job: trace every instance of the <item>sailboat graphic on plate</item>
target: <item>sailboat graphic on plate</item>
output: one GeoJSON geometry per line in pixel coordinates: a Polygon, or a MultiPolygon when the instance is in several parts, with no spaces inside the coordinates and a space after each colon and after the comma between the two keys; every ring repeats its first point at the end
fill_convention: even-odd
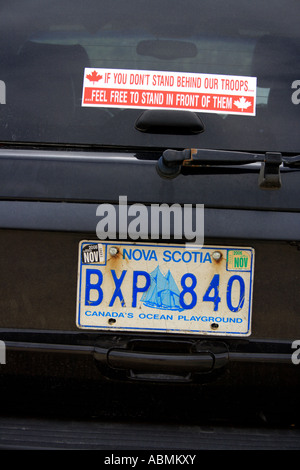
{"type": "Polygon", "coordinates": [[[142,295],[141,301],[144,305],[152,308],[177,311],[182,311],[183,309],[180,304],[179,299],[180,292],[169,269],[165,276],[163,275],[158,265],[155,270],[150,273],[151,281],[150,288],[142,295]]]}

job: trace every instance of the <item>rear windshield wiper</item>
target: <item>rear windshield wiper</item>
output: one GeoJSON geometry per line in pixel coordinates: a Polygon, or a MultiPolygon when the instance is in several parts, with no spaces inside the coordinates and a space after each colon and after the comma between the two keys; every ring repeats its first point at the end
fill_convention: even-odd
{"type": "Polygon", "coordinates": [[[259,186],[263,189],[279,189],[281,185],[280,165],[291,167],[296,166],[300,166],[300,155],[292,157],[286,157],[278,152],[267,152],[264,154],[258,154],[243,152],[228,151],[208,149],[186,149],[181,151],[169,149],[164,151],[157,163],[157,170],[160,176],[164,178],[174,178],[181,173],[182,168],[186,168],[203,167],[243,165],[257,163],[261,163],[259,178],[259,186]]]}

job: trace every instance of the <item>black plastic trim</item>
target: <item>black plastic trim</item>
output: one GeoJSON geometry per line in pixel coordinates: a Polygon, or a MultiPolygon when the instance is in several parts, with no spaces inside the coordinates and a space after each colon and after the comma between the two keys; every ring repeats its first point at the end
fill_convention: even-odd
{"type": "Polygon", "coordinates": [[[295,211],[300,211],[299,184],[299,169],[281,168],[282,189],[276,192],[259,190],[258,183],[260,165],[255,164],[229,168],[205,168],[192,175],[180,175],[175,180],[165,181],[156,172],[156,160],[138,159],[136,153],[67,151],[59,150],[55,151],[43,150],[0,149],[0,200],[19,200],[81,202],[118,202],[119,196],[126,195],[130,203],[138,202],[147,204],[154,203],[204,204],[208,208],[214,207],[232,209],[295,211]],[[145,187],[151,188],[151,196],[145,191],[145,187]]]}
{"type": "MultiPolygon", "coordinates": [[[[96,215],[98,204],[78,203],[68,203],[29,201],[0,201],[1,229],[40,230],[78,232],[90,232],[96,235],[96,227],[99,220],[96,215]]],[[[294,212],[279,212],[275,211],[215,209],[204,207],[204,237],[231,238],[292,241],[299,240],[300,226],[300,213],[294,212]]],[[[113,205],[117,215],[119,206],[113,205]]],[[[151,209],[147,208],[149,215],[151,209]]]]}
{"type": "MultiPolygon", "coordinates": [[[[5,343],[7,350],[16,351],[32,352],[63,353],[69,354],[92,355],[99,361],[107,362],[111,361],[112,367],[120,367],[123,362],[125,364],[127,360],[124,356],[124,351],[129,361],[136,359],[139,361],[145,357],[145,353],[140,351],[140,357],[138,352],[133,353],[125,349],[127,342],[131,340],[131,337],[120,336],[117,340],[115,335],[107,335],[99,337],[99,334],[81,335],[80,333],[40,331],[36,330],[32,332],[10,330],[10,331],[0,333],[2,339],[5,343]],[[119,347],[116,350],[116,345],[121,339],[125,346],[123,350],[119,347]]],[[[226,354],[228,361],[235,362],[251,362],[286,363],[291,364],[293,350],[289,341],[264,340],[249,340],[243,341],[227,338],[213,339],[213,345],[222,344],[225,340],[228,347],[226,354]]],[[[207,345],[207,338],[196,338],[195,343],[207,345]]],[[[150,341],[152,337],[147,337],[144,341],[150,341]]],[[[211,369],[211,362],[208,356],[206,358],[210,364],[211,369]]],[[[184,360],[186,356],[182,355],[180,359],[184,360]]],[[[158,355],[155,355],[155,359],[158,359],[158,355]]],[[[201,355],[201,349],[198,348],[201,355]]],[[[155,337],[155,341],[159,340],[155,337]]],[[[146,357],[150,358],[150,354],[146,357]]]]}

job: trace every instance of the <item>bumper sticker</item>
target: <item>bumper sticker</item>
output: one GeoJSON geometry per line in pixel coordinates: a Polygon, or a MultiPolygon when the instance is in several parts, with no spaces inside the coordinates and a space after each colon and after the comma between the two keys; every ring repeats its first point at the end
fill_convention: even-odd
{"type": "Polygon", "coordinates": [[[235,76],[227,75],[147,71],[119,69],[86,68],[84,73],[82,106],[93,107],[107,107],[153,109],[165,109],[199,111],[203,112],[255,116],[256,102],[256,77],[235,76]]]}

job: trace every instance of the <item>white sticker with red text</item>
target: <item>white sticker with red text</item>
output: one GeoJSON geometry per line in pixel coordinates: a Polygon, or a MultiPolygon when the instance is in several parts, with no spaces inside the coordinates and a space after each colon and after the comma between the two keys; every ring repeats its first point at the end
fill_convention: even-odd
{"type": "Polygon", "coordinates": [[[235,76],[227,75],[147,71],[120,69],[86,68],[84,74],[82,106],[130,108],[187,110],[192,111],[254,116],[256,107],[256,77],[235,76]]]}

